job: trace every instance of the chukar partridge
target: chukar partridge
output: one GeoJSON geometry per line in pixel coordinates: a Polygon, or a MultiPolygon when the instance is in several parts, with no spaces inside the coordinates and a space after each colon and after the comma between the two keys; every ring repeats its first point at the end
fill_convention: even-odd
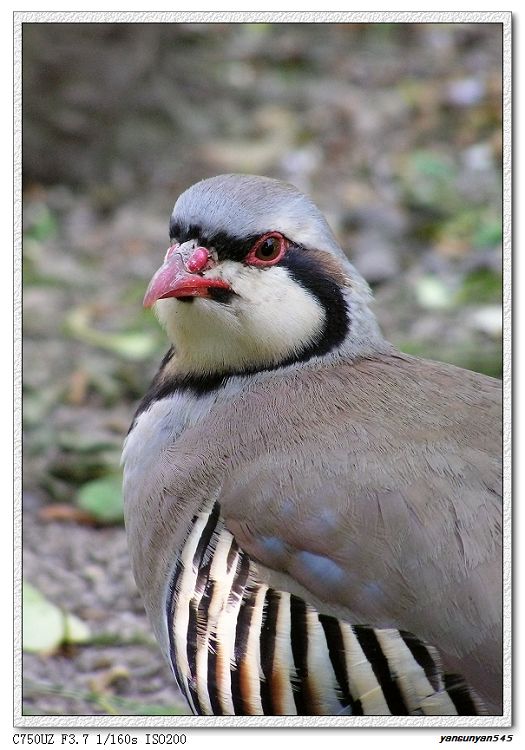
{"type": "Polygon", "coordinates": [[[501,383],[495,379],[448,365],[401,354],[384,339],[371,311],[369,287],[346,258],[327,223],[311,200],[289,184],[256,175],[221,175],[195,184],[178,198],[170,222],[171,246],[147,290],[144,305],[153,307],[172,344],[135,415],[123,453],[126,526],[134,574],[159,644],[193,713],[214,715],[295,714],[496,714],[502,712],[501,383]]]}

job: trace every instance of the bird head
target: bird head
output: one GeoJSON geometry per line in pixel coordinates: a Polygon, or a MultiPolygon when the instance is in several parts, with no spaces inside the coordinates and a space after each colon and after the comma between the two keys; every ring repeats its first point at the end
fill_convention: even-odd
{"type": "Polygon", "coordinates": [[[153,307],[175,348],[177,367],[182,374],[225,374],[259,370],[342,352],[356,356],[376,350],[382,338],[368,306],[370,295],[368,286],[345,257],[325,219],[311,200],[290,184],[260,176],[228,174],[206,179],[190,187],[177,200],[170,221],[170,244],[162,265],[152,278],[144,299],[144,307],[153,307]]]}

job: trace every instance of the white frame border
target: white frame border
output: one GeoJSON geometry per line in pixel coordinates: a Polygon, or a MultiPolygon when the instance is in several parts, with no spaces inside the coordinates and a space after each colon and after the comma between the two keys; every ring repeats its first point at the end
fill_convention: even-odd
{"type": "Polygon", "coordinates": [[[14,50],[14,381],[14,653],[13,719],[15,727],[60,727],[193,728],[223,727],[264,728],[301,727],[323,728],[370,727],[376,728],[411,727],[423,728],[506,727],[512,726],[511,703],[512,674],[511,611],[512,556],[511,493],[512,482],[511,445],[512,394],[511,389],[512,306],[511,219],[512,193],[511,174],[512,160],[511,125],[512,83],[512,12],[381,12],[316,12],[294,11],[270,12],[170,12],[34,11],[22,12],[14,11],[13,16],[14,50]],[[21,352],[22,344],[21,321],[22,278],[21,273],[21,229],[22,78],[22,23],[76,23],[80,22],[117,23],[253,23],[485,23],[502,24],[503,46],[503,320],[504,339],[503,354],[504,422],[504,627],[504,714],[496,717],[400,717],[396,716],[366,717],[291,717],[115,716],[25,716],[20,713],[22,702],[22,656],[21,623],[22,539],[21,472],[22,441],[21,428],[21,352]]]}

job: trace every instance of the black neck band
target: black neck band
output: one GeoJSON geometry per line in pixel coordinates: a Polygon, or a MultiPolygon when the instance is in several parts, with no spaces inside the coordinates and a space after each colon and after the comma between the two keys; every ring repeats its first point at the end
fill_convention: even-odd
{"type": "Polygon", "coordinates": [[[148,409],[153,402],[165,398],[178,391],[190,391],[197,395],[202,395],[218,389],[231,377],[248,375],[258,372],[275,370],[296,363],[305,362],[316,356],[323,356],[340,346],[348,333],[350,323],[347,304],[340,286],[327,274],[320,273],[319,266],[304,248],[291,247],[281,262],[295,282],[299,284],[317,299],[325,311],[325,323],[320,334],[300,351],[276,363],[261,364],[255,367],[228,371],[220,373],[187,374],[162,377],[162,372],[174,355],[173,346],[163,360],[159,370],[135,414],[132,426],[139,415],[148,409]]]}

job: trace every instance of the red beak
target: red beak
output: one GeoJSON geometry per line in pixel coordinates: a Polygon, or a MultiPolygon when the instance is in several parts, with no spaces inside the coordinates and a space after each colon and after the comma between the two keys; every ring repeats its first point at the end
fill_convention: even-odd
{"type": "Polygon", "coordinates": [[[230,290],[230,285],[221,279],[204,277],[201,272],[208,261],[207,250],[205,260],[203,256],[204,248],[197,248],[186,260],[180,252],[173,252],[155,274],[150,283],[146,292],[143,303],[144,307],[149,308],[158,300],[167,298],[210,297],[209,290],[215,288],[230,290]]]}

